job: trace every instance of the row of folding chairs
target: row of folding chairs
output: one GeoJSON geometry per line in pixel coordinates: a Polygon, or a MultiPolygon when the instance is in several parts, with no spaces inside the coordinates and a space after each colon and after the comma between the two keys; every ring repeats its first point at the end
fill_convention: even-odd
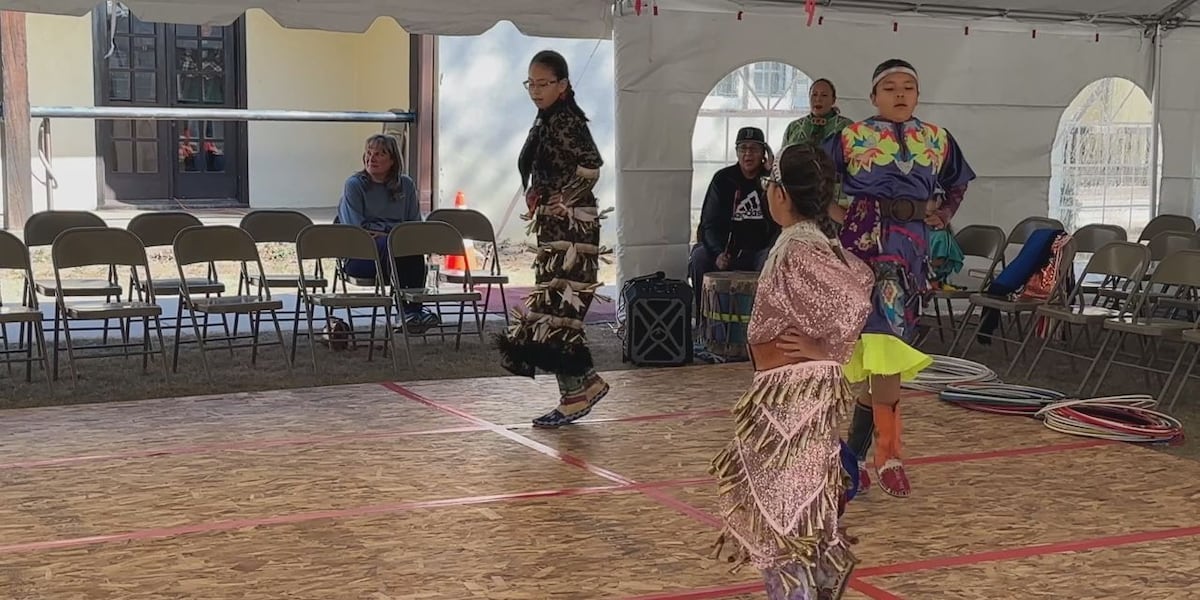
{"type": "MultiPolygon", "coordinates": [[[[1167,376],[1159,395],[1165,399],[1174,381],[1177,387],[1171,405],[1178,397],[1197,359],[1181,370],[1187,348],[1183,348],[1170,369],[1155,369],[1153,364],[1160,361],[1164,342],[1191,342],[1200,312],[1197,296],[1200,268],[1193,262],[1200,251],[1200,234],[1191,218],[1177,215],[1163,215],[1150,222],[1136,243],[1128,241],[1124,228],[1099,224],[1085,226],[1076,231],[1061,252],[1057,280],[1053,282],[1049,298],[1015,298],[989,295],[986,290],[1006,263],[1005,254],[1014,246],[1023,245],[1038,229],[1063,229],[1060,222],[1040,217],[1026,219],[1007,235],[994,226],[969,226],[958,233],[965,254],[989,261],[989,268],[976,273],[983,280],[976,290],[940,290],[935,293],[935,308],[943,301],[952,319],[951,300],[965,300],[969,307],[953,327],[955,334],[949,354],[966,338],[959,356],[965,356],[978,338],[1001,342],[1006,356],[1009,343],[1019,347],[1005,374],[1009,374],[1034,341],[1042,343],[1025,374],[1029,377],[1047,351],[1086,359],[1090,363],[1076,393],[1082,395],[1090,382],[1094,393],[1102,385],[1114,363],[1146,370],[1148,386],[1152,372],[1167,376]],[[981,332],[983,319],[971,320],[975,310],[999,312],[999,335],[981,332]],[[1130,363],[1117,359],[1130,335],[1141,343],[1140,362],[1130,363]],[[1081,333],[1087,343],[1098,332],[1104,337],[1096,352],[1084,356],[1072,351],[1080,338],[1073,333],[1081,333]],[[1091,255],[1081,273],[1075,271],[1078,255],[1091,255]],[[1054,347],[1060,337],[1069,341],[1066,350],[1054,347]],[[1005,326],[1016,329],[1016,337],[1007,337],[1005,326]]],[[[935,319],[941,320],[940,311],[935,311],[935,319]]]]}
{"type": "MultiPolygon", "coordinates": [[[[992,305],[1006,315],[1029,313],[1039,302],[1031,300],[1014,303],[988,296],[987,291],[998,274],[1007,266],[1008,256],[1028,241],[1035,231],[1045,229],[1064,230],[1063,224],[1056,219],[1044,217],[1030,217],[1020,222],[1007,234],[999,227],[984,225],[970,225],[956,232],[956,239],[966,258],[988,265],[983,269],[970,269],[969,275],[979,283],[969,289],[942,289],[933,291],[931,303],[933,321],[924,333],[923,340],[935,332],[944,343],[947,330],[954,336],[948,352],[952,352],[962,340],[965,330],[961,325],[969,322],[975,310],[985,308],[977,303],[992,305]],[[954,303],[968,303],[967,314],[959,316],[954,312],[954,303]]],[[[1169,252],[1187,247],[1200,237],[1195,222],[1189,217],[1178,215],[1161,215],[1149,221],[1137,242],[1149,246],[1154,262],[1161,261],[1169,252]]],[[[1109,242],[1128,240],[1125,229],[1115,225],[1089,224],[1077,229],[1072,236],[1078,254],[1091,254],[1109,242]]],[[[1120,298],[1124,292],[1110,287],[1102,287],[1091,281],[1086,281],[1084,289],[1093,296],[1120,298]]],[[[1001,335],[995,337],[1002,343],[1010,340],[1003,335],[1003,329],[1012,326],[1021,327],[1021,322],[1010,323],[1006,318],[1000,322],[1001,335]]],[[[967,354],[973,339],[981,333],[976,326],[961,353],[967,354]]],[[[1024,333],[1018,331],[1017,344],[1024,333]]]]}
{"type": "MultiPolygon", "coordinates": [[[[60,236],[73,230],[108,230],[103,221],[88,212],[57,211],[34,214],[26,226],[26,244],[6,233],[0,267],[24,271],[22,297],[18,305],[0,303],[0,324],[21,324],[18,349],[11,350],[7,327],[1,327],[6,363],[15,354],[24,354],[27,381],[34,363],[41,363],[49,379],[58,377],[60,343],[59,332],[66,334],[66,351],[74,372],[74,345],[70,339],[69,321],[104,321],[104,342],[90,350],[118,347],[123,355],[130,356],[129,321],[140,317],[160,335],[159,316],[152,315],[158,296],[180,295],[176,319],[174,365],[177,370],[183,311],[188,310],[207,371],[204,344],[210,340],[208,314],[219,314],[227,342],[242,337],[237,335],[237,316],[250,313],[254,351],[257,357],[259,317],[268,311],[282,345],[276,312],[282,304],[270,296],[271,288],[280,285],[297,289],[289,369],[295,356],[300,308],[306,306],[307,336],[312,347],[314,308],[345,309],[352,324],[354,308],[371,308],[370,349],[375,350],[372,341],[384,341],[386,354],[392,343],[390,309],[403,301],[456,302],[460,304],[457,342],[461,340],[465,301],[472,304],[480,337],[483,321],[479,316],[475,280],[469,270],[442,274],[461,282],[463,293],[446,295],[434,289],[403,290],[393,281],[352,282],[368,290],[349,292],[341,266],[347,259],[372,260],[380,273],[374,241],[366,232],[350,226],[314,226],[304,214],[291,211],[255,211],[245,217],[241,227],[204,228],[195,216],[180,212],[145,213],[135,217],[121,234],[88,233],[87,243],[99,244],[106,240],[94,236],[110,235],[139,241],[140,259],[126,242],[114,242],[114,247],[129,250],[115,257],[99,252],[85,259],[73,258],[55,248],[60,236]],[[207,264],[207,273],[199,277],[184,275],[184,267],[195,264],[186,244],[195,234],[184,237],[185,260],[175,257],[180,278],[152,280],[145,256],[146,248],[170,245],[178,254],[180,234],[197,229],[224,231],[236,256],[216,255],[214,259],[198,261],[207,264]],[[289,242],[297,244],[299,274],[268,274],[263,271],[256,242],[289,242]],[[38,294],[54,299],[54,364],[47,365],[42,313],[37,300],[38,294]],[[53,281],[34,279],[28,248],[50,245],[55,276],[53,281]],[[215,264],[222,260],[241,262],[238,295],[223,299],[224,285],[217,279],[215,264]],[[107,266],[108,278],[92,280],[63,279],[61,271],[79,266],[107,266]],[[322,259],[335,260],[334,294],[327,294],[322,259]],[[128,301],[121,303],[122,290],[117,278],[117,267],[130,267],[128,301]],[[373,338],[379,309],[385,309],[385,337],[381,340],[373,338]],[[109,345],[110,319],[118,321],[123,343],[109,345]],[[203,331],[196,322],[195,312],[205,314],[203,331]],[[234,315],[232,335],[225,316],[234,315]],[[306,273],[305,261],[311,261],[316,268],[306,273]],[[343,284],[343,293],[335,293],[339,279],[343,284]],[[67,302],[81,298],[103,302],[67,302]]],[[[420,254],[465,254],[462,232],[439,218],[425,223],[407,224],[389,239],[389,250],[396,257],[420,254]]],[[[496,271],[484,275],[490,285],[507,283],[498,272],[498,260],[493,259],[496,271]]],[[[470,233],[495,247],[495,235],[481,235],[478,224],[470,233]]],[[[472,210],[475,223],[484,222],[489,233],[492,227],[482,215],[472,210]]],[[[404,321],[400,319],[409,359],[413,363],[404,321]]],[[[79,238],[72,234],[65,243],[79,238]]]]}

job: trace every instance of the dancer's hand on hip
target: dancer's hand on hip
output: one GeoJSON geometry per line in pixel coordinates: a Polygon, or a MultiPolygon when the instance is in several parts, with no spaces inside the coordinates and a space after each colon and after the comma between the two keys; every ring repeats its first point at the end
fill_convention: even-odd
{"type": "Polygon", "coordinates": [[[793,329],[789,329],[779,336],[775,341],[776,346],[789,358],[817,360],[822,360],[828,358],[827,353],[820,342],[793,329]]]}

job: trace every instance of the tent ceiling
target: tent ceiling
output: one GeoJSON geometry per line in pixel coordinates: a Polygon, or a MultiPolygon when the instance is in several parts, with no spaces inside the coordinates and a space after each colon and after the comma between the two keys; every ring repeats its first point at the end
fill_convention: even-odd
{"type": "MultiPolygon", "coordinates": [[[[835,10],[885,12],[918,12],[931,15],[955,15],[984,17],[1007,16],[1017,19],[1033,19],[1065,22],[1091,19],[1097,22],[1133,24],[1150,23],[1162,20],[1169,22],[1187,19],[1197,0],[944,0],[932,2],[877,0],[817,0],[818,6],[835,10]]],[[[782,5],[803,6],[805,0],[659,0],[659,5],[677,9],[731,11],[778,8],[782,5]]]]}
{"type": "MultiPolygon", "coordinates": [[[[409,33],[444,35],[475,35],[487,31],[500,21],[510,21],[525,34],[536,36],[586,38],[609,38],[612,26],[612,0],[341,0],[332,2],[327,0],[127,0],[122,2],[140,18],[150,21],[195,24],[229,24],[251,8],[262,8],[284,27],[363,33],[379,17],[392,17],[409,33]]],[[[99,0],[0,0],[0,10],[83,16],[100,4],[99,0]]]]}

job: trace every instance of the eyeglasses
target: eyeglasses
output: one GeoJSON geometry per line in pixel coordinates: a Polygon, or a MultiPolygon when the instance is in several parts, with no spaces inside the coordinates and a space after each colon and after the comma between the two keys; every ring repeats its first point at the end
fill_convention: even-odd
{"type": "Polygon", "coordinates": [[[558,80],[546,81],[533,81],[527,80],[522,83],[523,87],[528,90],[539,89],[543,89],[552,85],[558,83],[558,80]]]}
{"type": "Polygon", "coordinates": [[[780,182],[773,177],[773,175],[769,175],[760,177],[759,181],[761,188],[765,190],[772,184],[776,185],[780,185],[780,182]]]}
{"type": "Polygon", "coordinates": [[[753,143],[742,144],[735,147],[735,153],[739,155],[743,155],[759,153],[763,153],[764,149],[759,144],[753,143]]]}

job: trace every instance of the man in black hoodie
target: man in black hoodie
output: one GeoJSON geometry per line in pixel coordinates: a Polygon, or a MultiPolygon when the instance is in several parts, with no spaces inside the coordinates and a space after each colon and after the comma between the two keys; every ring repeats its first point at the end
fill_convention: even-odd
{"type": "Polygon", "coordinates": [[[768,174],[772,161],[763,131],[754,127],[745,127],[738,131],[736,138],[737,163],[721,169],[714,174],[704,199],[697,235],[697,242],[691,253],[689,271],[698,311],[704,275],[714,271],[744,270],[753,271],[760,270],[781,228],[770,217],[768,204],[760,179],[768,174]]]}

